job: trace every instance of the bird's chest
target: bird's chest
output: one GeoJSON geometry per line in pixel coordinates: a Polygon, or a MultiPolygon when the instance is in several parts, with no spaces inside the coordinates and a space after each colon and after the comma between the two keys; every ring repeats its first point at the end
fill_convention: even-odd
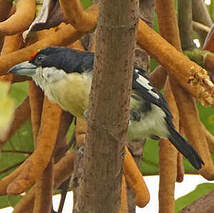
{"type": "Polygon", "coordinates": [[[83,119],[84,113],[88,107],[89,96],[90,88],[90,81],[85,81],[83,77],[81,76],[76,75],[74,76],[69,76],[69,78],[63,79],[57,82],[49,84],[48,85],[45,89],[45,93],[48,97],[51,100],[55,102],[61,106],[65,111],[69,111],[69,112],[77,117],[82,117],[83,119]]]}

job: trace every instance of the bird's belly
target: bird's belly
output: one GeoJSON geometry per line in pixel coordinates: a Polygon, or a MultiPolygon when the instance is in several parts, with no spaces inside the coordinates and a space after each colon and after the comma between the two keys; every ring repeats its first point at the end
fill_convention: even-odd
{"type": "Polygon", "coordinates": [[[153,110],[150,111],[141,116],[141,117],[140,121],[130,121],[129,127],[128,130],[128,139],[130,140],[141,139],[154,136],[157,136],[161,138],[166,138],[170,135],[169,134],[165,119],[165,113],[158,109],[160,108],[154,105],[152,106],[153,110]]]}

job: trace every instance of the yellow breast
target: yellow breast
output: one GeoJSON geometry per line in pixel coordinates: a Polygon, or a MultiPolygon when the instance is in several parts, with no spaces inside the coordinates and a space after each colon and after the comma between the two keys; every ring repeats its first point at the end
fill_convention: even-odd
{"type": "Polygon", "coordinates": [[[77,117],[84,118],[84,113],[88,108],[89,96],[91,84],[91,78],[90,74],[84,74],[82,75],[78,73],[70,73],[72,74],[68,74],[68,77],[59,81],[52,85],[51,86],[50,90],[52,97],[56,103],[60,105],[64,110],[68,111],[72,114],[77,117]]]}

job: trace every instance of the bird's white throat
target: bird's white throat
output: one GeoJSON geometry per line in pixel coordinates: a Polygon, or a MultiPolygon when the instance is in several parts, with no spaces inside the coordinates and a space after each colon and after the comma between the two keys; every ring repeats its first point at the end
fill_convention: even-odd
{"type": "Polygon", "coordinates": [[[62,70],[58,70],[57,68],[53,67],[45,67],[47,68],[38,67],[34,76],[32,76],[33,79],[37,85],[41,87],[41,89],[45,90],[45,86],[50,83],[54,83],[55,82],[64,79],[62,78],[66,78],[66,73],[62,70]]]}

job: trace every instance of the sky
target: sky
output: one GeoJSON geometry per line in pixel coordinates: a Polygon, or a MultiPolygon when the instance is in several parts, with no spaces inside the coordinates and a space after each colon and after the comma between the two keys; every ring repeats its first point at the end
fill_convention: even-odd
{"type": "MultiPolygon", "coordinates": [[[[149,204],[144,208],[138,208],[136,209],[136,213],[147,213],[149,212],[158,213],[158,196],[159,180],[159,176],[146,176],[148,177],[144,177],[145,181],[150,192],[150,196],[151,196],[149,204]]],[[[175,190],[175,199],[176,199],[194,190],[197,185],[201,183],[203,183],[212,182],[206,180],[202,177],[198,175],[185,175],[184,180],[182,183],[176,183],[175,190]]],[[[72,204],[72,192],[69,192],[67,195],[64,208],[62,213],[69,213],[71,212],[72,204]]],[[[54,202],[53,200],[54,209],[57,210],[60,198],[59,194],[58,196],[54,196],[54,202]]],[[[12,208],[7,208],[5,209],[0,209],[0,213],[12,213],[12,208]]]]}

